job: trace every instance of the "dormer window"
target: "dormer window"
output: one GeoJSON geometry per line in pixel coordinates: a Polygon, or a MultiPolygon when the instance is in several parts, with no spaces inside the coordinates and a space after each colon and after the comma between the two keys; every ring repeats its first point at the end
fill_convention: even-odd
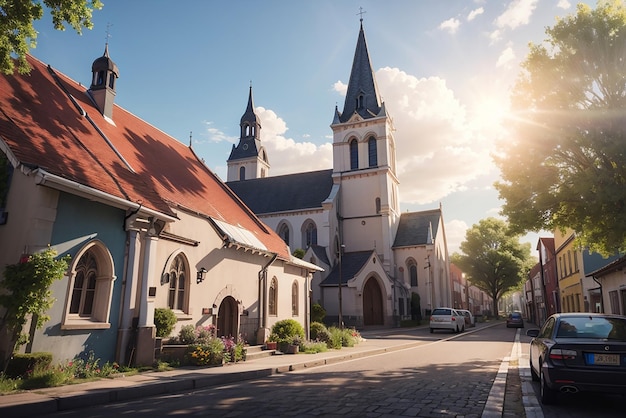
{"type": "Polygon", "coordinates": [[[94,75],[96,75],[96,79],[94,81],[94,85],[99,86],[104,85],[105,79],[105,71],[99,71],[94,75]]]}
{"type": "Polygon", "coordinates": [[[356,108],[359,109],[363,108],[364,106],[364,96],[365,95],[361,94],[357,96],[356,101],[356,108]]]}

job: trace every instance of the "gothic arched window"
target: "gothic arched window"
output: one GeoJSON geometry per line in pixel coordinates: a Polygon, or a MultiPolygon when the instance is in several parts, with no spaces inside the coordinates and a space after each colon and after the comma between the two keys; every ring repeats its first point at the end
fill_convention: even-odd
{"type": "Polygon", "coordinates": [[[239,172],[239,180],[245,180],[245,167],[240,167],[239,172]]]}
{"type": "Polygon", "coordinates": [[[350,156],[350,168],[351,170],[355,170],[359,168],[358,153],[358,142],[356,139],[352,139],[349,144],[350,156]]]}
{"type": "Polygon", "coordinates": [[[368,141],[368,149],[369,163],[369,167],[376,167],[378,166],[377,157],[377,142],[375,138],[374,137],[370,137],[368,141]]]}
{"type": "Polygon", "coordinates": [[[184,311],[186,310],[186,304],[189,288],[189,276],[187,271],[185,256],[182,254],[178,254],[174,259],[170,265],[168,270],[169,276],[169,283],[168,306],[170,309],[184,311]]]}
{"type": "Polygon", "coordinates": [[[269,315],[277,315],[278,286],[277,280],[274,276],[271,281],[269,289],[268,300],[268,311],[269,315]]]}
{"type": "Polygon", "coordinates": [[[297,281],[294,281],[292,285],[292,316],[297,316],[299,311],[298,298],[298,285],[297,281]]]}

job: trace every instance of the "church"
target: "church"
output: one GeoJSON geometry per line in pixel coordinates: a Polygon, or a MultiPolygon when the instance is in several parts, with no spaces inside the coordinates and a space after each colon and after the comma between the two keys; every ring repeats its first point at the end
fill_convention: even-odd
{"type": "Polygon", "coordinates": [[[263,145],[260,120],[255,112],[252,87],[249,92],[247,106],[240,122],[240,136],[227,161],[227,184],[260,219],[278,233],[292,251],[305,250],[304,260],[324,268],[313,274],[311,285],[311,303],[319,303],[327,312],[326,322],[354,326],[396,326],[403,320],[418,315],[425,317],[437,306],[451,306],[450,264],[441,207],[426,211],[401,213],[399,204],[400,186],[396,169],[396,149],[393,120],[379,93],[361,20],[344,106],[341,112],[336,105],[331,126],[333,134],[333,167],[323,170],[270,177],[270,156],[263,145]]]}

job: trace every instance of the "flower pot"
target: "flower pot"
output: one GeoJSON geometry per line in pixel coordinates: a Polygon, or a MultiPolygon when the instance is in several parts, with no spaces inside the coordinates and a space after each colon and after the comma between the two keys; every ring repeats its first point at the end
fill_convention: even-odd
{"type": "Polygon", "coordinates": [[[287,346],[286,353],[287,354],[298,354],[299,350],[299,345],[290,344],[287,346]]]}
{"type": "Polygon", "coordinates": [[[267,350],[276,350],[277,348],[277,342],[268,342],[270,341],[266,342],[265,346],[267,350]]]}

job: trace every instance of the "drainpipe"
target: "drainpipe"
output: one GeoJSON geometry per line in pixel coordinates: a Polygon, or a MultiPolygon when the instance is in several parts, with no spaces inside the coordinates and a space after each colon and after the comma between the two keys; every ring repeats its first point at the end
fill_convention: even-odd
{"type": "MultiPolygon", "coordinates": [[[[265,342],[265,338],[264,331],[267,326],[267,320],[266,299],[267,291],[266,293],[267,283],[267,270],[271,264],[275,261],[279,254],[273,254],[273,255],[269,262],[262,267],[258,274],[259,281],[258,288],[258,295],[259,317],[259,328],[258,333],[262,338],[261,344],[265,342]]],[[[257,337],[257,343],[258,341],[258,335],[257,337]]]]}
{"type": "Polygon", "coordinates": [[[603,289],[602,285],[595,276],[592,276],[592,279],[599,285],[601,298],[601,312],[604,313],[605,313],[604,306],[603,289]]]}

